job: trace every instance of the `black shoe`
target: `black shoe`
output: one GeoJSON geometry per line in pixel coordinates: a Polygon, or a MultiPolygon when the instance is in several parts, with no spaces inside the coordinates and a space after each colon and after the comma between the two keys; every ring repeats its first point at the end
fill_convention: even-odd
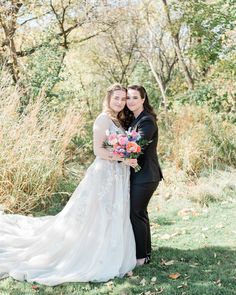
{"type": "Polygon", "coordinates": [[[149,264],[151,260],[150,257],[151,256],[147,256],[145,259],[144,264],[149,264]]]}

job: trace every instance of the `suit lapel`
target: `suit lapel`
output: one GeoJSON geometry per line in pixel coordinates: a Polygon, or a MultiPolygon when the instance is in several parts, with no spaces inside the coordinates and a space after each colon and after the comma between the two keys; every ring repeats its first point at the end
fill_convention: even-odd
{"type": "Polygon", "coordinates": [[[136,129],[136,126],[139,120],[144,116],[145,112],[146,111],[142,111],[137,118],[135,118],[133,122],[132,122],[130,126],[132,129],[136,129]]]}

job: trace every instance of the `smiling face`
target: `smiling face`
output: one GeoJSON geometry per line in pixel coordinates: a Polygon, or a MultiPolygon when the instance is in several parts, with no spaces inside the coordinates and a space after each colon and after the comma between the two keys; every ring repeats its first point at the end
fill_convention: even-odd
{"type": "Polygon", "coordinates": [[[127,99],[126,92],[123,90],[116,90],[111,94],[109,106],[111,110],[115,112],[117,114],[124,109],[126,102],[126,97],[127,99]]]}
{"type": "Polygon", "coordinates": [[[138,90],[132,89],[128,89],[127,97],[127,101],[126,103],[128,108],[132,113],[133,111],[134,116],[136,117],[144,110],[144,106],[143,106],[145,99],[141,97],[140,92],[138,90]]]}

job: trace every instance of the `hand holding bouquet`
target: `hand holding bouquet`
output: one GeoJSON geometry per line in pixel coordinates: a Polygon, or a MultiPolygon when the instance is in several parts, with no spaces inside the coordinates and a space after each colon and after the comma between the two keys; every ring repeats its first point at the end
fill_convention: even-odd
{"type": "MultiPolygon", "coordinates": [[[[137,159],[142,152],[141,150],[142,146],[146,145],[148,143],[143,140],[142,140],[140,135],[137,131],[133,130],[130,129],[124,133],[117,133],[119,132],[111,133],[108,129],[106,133],[107,137],[106,141],[104,143],[104,147],[110,148],[114,155],[118,155],[124,158],[125,159],[137,159]]],[[[138,172],[141,168],[139,165],[134,168],[135,172],[138,172]]]]}

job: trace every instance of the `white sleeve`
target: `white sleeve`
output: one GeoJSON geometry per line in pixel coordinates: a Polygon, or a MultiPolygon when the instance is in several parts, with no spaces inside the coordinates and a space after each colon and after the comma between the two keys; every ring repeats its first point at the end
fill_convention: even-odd
{"type": "Polygon", "coordinates": [[[113,156],[112,152],[108,150],[103,147],[103,144],[106,139],[106,132],[110,127],[112,123],[111,119],[105,113],[101,113],[96,119],[93,125],[93,149],[95,156],[97,156],[103,159],[108,160],[118,160],[113,156]]]}

